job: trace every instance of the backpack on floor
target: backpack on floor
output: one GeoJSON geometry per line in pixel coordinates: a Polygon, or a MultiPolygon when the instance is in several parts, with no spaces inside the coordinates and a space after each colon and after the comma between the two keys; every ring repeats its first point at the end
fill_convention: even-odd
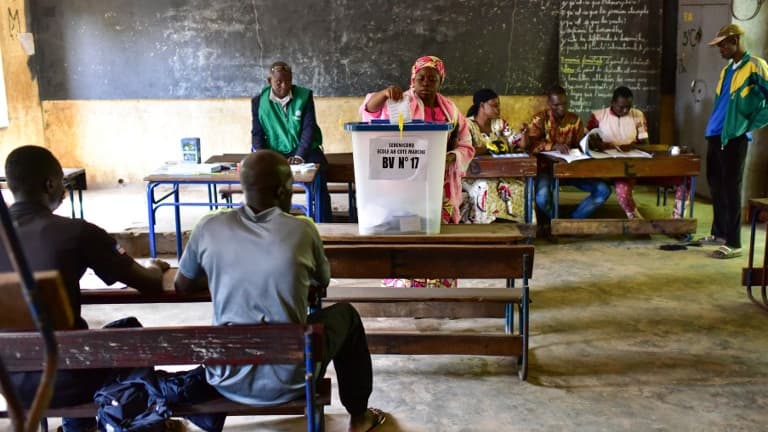
{"type": "Polygon", "coordinates": [[[164,430],[165,420],[171,416],[166,400],[158,390],[154,370],[143,368],[132,371],[129,375],[103,387],[93,397],[98,407],[97,416],[98,428],[99,432],[160,432],[164,430]]]}

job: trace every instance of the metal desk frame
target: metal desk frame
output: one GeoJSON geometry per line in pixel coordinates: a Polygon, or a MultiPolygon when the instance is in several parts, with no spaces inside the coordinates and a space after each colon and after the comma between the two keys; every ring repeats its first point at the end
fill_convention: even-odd
{"type": "MultiPolygon", "coordinates": [[[[239,207],[242,203],[222,203],[215,199],[216,195],[216,189],[218,185],[240,184],[239,176],[234,173],[224,173],[222,174],[184,175],[161,174],[149,175],[144,179],[147,183],[146,190],[148,217],[148,228],[150,257],[156,257],[157,253],[155,232],[156,212],[161,207],[170,206],[174,208],[174,221],[176,240],[177,257],[181,258],[182,248],[182,233],[180,215],[180,206],[204,206],[213,209],[224,207],[228,208],[239,207]],[[208,202],[183,202],[180,198],[180,189],[181,185],[205,185],[208,189],[208,202]],[[162,185],[171,185],[171,191],[161,196],[157,196],[156,189],[162,185]],[[172,198],[172,202],[164,202],[170,198],[172,198]]],[[[305,190],[307,202],[306,207],[300,206],[306,215],[316,220],[317,214],[314,210],[317,206],[315,194],[316,190],[315,171],[300,176],[304,179],[294,181],[294,185],[300,186],[305,190]]]]}

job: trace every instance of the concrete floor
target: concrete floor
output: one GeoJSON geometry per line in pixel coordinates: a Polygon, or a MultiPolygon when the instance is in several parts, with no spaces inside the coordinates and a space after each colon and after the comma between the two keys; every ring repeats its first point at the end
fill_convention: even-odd
{"type": "MultiPolygon", "coordinates": [[[[672,241],[664,236],[633,238],[566,238],[554,243],[537,239],[532,294],[529,380],[519,382],[514,359],[467,356],[374,356],[375,385],[370,404],[391,413],[390,420],[376,431],[764,431],[768,426],[768,355],[767,314],[751,304],[740,285],[740,273],[747,257],[720,261],[705,256],[713,247],[691,247],[684,251],[664,252],[658,246],[672,241]]],[[[116,191],[86,191],[86,217],[112,231],[147,227],[142,188],[130,186],[116,191]]],[[[136,315],[145,325],[204,324],[210,321],[210,304],[189,304],[181,308],[171,305],[113,306],[85,306],[83,314],[93,327],[126,315],[136,315]]],[[[398,320],[366,319],[368,328],[503,330],[502,320],[398,320]]],[[[226,431],[303,431],[303,419],[235,417],[228,419],[226,431]]],[[[347,418],[337,398],[327,412],[327,430],[345,431],[347,418]]],[[[641,212],[647,216],[668,214],[669,208],[655,209],[655,193],[638,193],[641,212]]],[[[698,236],[708,232],[712,206],[697,202],[698,236]]],[[[185,225],[190,226],[199,215],[184,210],[185,225]]],[[[603,214],[618,214],[613,197],[603,214]]],[[[170,209],[164,217],[161,228],[169,227],[170,209]]],[[[744,245],[748,244],[748,228],[743,229],[744,245]]],[[[761,245],[765,231],[761,229],[758,236],[761,245]]],[[[470,279],[462,285],[476,285],[470,279]]],[[[59,210],[68,215],[68,206],[59,210]]],[[[0,430],[8,424],[0,420],[0,430]]]]}

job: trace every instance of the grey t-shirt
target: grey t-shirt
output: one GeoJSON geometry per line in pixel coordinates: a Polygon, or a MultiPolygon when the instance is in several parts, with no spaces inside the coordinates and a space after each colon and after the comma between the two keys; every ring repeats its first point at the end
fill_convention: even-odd
{"type": "MultiPolygon", "coordinates": [[[[236,210],[214,213],[203,218],[194,229],[179,264],[179,271],[188,278],[195,278],[203,272],[207,275],[213,304],[213,325],[276,323],[305,323],[308,309],[308,290],[310,283],[323,287],[329,284],[330,270],[319,234],[313,222],[306,218],[292,216],[274,207],[255,214],[247,205],[236,210]]],[[[304,370],[302,365],[244,365],[240,366],[212,366],[207,368],[207,379],[221,394],[234,401],[254,405],[263,405],[286,402],[298,398],[303,394],[304,370]]]]}

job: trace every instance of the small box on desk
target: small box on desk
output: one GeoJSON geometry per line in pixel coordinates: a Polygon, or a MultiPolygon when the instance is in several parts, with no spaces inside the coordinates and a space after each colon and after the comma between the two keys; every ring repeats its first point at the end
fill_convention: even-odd
{"type": "Polygon", "coordinates": [[[201,163],[200,138],[182,138],[181,141],[182,158],[182,162],[186,163],[190,163],[197,164],[201,163]]]}

